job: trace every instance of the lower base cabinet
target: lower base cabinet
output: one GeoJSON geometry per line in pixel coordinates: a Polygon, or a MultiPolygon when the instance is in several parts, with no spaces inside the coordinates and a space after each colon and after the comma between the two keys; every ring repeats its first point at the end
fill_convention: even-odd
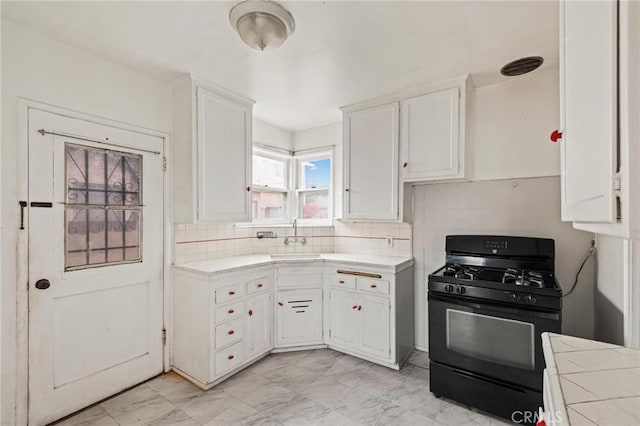
{"type": "Polygon", "coordinates": [[[276,346],[281,347],[321,344],[323,343],[322,300],[322,289],[299,289],[295,290],[279,290],[277,293],[277,333],[276,346]]]}
{"type": "Polygon", "coordinates": [[[264,352],[270,350],[273,346],[271,329],[273,306],[271,293],[265,293],[247,298],[246,305],[247,316],[246,327],[246,340],[247,358],[251,358],[264,352]]]}

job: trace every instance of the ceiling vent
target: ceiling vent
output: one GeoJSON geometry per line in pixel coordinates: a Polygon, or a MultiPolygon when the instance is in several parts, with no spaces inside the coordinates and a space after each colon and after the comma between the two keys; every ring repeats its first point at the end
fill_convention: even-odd
{"type": "Polygon", "coordinates": [[[502,67],[501,71],[500,71],[502,75],[510,77],[522,75],[531,72],[540,67],[543,63],[543,58],[538,56],[531,56],[518,59],[511,62],[502,67]]]}

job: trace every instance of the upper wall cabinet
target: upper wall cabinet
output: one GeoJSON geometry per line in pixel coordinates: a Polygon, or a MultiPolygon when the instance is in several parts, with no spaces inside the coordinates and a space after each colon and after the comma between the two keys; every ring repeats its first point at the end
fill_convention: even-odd
{"type": "Polygon", "coordinates": [[[567,2],[560,2],[560,42],[561,156],[562,218],[566,221],[573,221],[576,228],[593,232],[629,238],[637,233],[639,220],[640,184],[638,175],[640,158],[638,122],[640,92],[637,77],[639,73],[640,39],[639,35],[640,7],[636,2],[567,2]]]}
{"type": "Polygon", "coordinates": [[[394,102],[352,112],[344,113],[344,219],[398,220],[398,138],[399,102],[394,102]]]}
{"type": "Polygon", "coordinates": [[[464,120],[464,110],[460,111],[460,95],[465,89],[457,86],[402,101],[401,106],[402,125],[401,130],[401,147],[402,179],[407,182],[448,179],[447,178],[464,178],[464,156],[462,155],[464,144],[464,135],[461,131],[460,120],[464,120]]]}
{"type": "Polygon", "coordinates": [[[220,88],[216,88],[188,76],[178,81],[174,87],[174,221],[180,223],[186,223],[214,221],[248,221],[251,217],[251,176],[252,142],[251,131],[253,102],[220,88]]]}
{"type": "Polygon", "coordinates": [[[405,183],[464,178],[465,128],[467,77],[424,88],[401,93],[342,108],[344,132],[344,183],[343,218],[350,220],[402,220],[407,212],[403,212],[405,183]]]}

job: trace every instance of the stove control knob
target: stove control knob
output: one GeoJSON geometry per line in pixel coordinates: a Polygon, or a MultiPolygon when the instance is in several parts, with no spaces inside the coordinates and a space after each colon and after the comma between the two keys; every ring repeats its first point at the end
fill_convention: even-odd
{"type": "Polygon", "coordinates": [[[445,291],[449,293],[451,293],[455,290],[454,289],[453,285],[450,284],[445,286],[445,291]]]}
{"type": "Polygon", "coordinates": [[[537,299],[532,295],[526,295],[524,299],[527,304],[531,304],[531,305],[536,303],[537,301],[537,299]]]}
{"type": "Polygon", "coordinates": [[[458,286],[456,290],[458,294],[462,295],[466,293],[466,288],[462,286],[458,286]]]}
{"type": "Polygon", "coordinates": [[[514,303],[518,302],[519,300],[519,298],[517,294],[515,293],[511,293],[509,296],[509,300],[514,303]]]}

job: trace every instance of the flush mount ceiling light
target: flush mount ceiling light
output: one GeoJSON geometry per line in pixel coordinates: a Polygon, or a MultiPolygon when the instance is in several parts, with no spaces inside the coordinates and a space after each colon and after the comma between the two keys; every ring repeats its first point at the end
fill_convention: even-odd
{"type": "Polygon", "coordinates": [[[235,5],[230,12],[229,19],[231,24],[246,44],[255,49],[260,50],[279,47],[295,30],[295,22],[291,14],[283,7],[276,2],[265,0],[248,0],[235,5]]]}

